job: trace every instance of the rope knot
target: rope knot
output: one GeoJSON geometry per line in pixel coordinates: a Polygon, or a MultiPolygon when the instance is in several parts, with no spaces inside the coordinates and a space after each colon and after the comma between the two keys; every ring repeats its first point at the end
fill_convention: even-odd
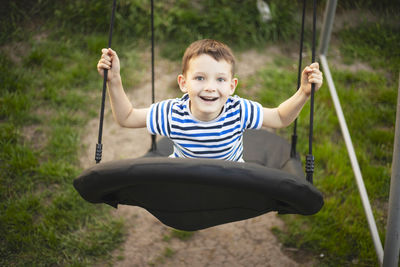
{"type": "Polygon", "coordinates": [[[96,163],[99,163],[101,161],[102,155],[102,149],[103,145],[101,144],[96,144],[96,150],[95,157],[96,163]]]}

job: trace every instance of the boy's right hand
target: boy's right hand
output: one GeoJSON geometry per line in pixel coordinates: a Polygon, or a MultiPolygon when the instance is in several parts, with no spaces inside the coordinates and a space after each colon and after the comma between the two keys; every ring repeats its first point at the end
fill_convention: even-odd
{"type": "Polygon", "coordinates": [[[107,79],[108,81],[112,81],[112,80],[120,75],[120,64],[119,59],[116,52],[110,48],[106,49],[107,48],[103,48],[102,51],[102,55],[97,65],[97,69],[99,73],[103,78],[104,76],[104,69],[108,69],[107,79]]]}

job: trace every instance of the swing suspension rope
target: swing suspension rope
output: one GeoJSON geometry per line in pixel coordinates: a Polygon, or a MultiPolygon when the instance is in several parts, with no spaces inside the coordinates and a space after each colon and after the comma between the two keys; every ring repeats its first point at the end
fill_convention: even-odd
{"type": "MultiPolygon", "coordinates": [[[[314,163],[314,157],[312,153],[313,125],[314,117],[314,103],[315,85],[313,82],[311,86],[310,111],[309,142],[309,152],[306,156],[306,178],[308,182],[313,183],[314,163]]],[[[96,148],[95,159],[96,163],[100,163],[102,156],[102,137],[104,114],[106,91],[108,72],[105,68],[104,75],[102,97],[99,128],[98,141],[96,148]]],[[[155,103],[155,88],[154,55],[154,0],[151,0],[151,61],[152,83],[152,103],[155,103]]],[[[301,83],[301,76],[302,58],[304,35],[306,0],[303,0],[302,23],[301,29],[299,58],[298,75],[297,88],[299,88],[301,83]]],[[[312,41],[312,62],[315,62],[316,25],[316,0],[313,0],[313,18],[312,41]]],[[[292,137],[291,152],[291,157],[296,157],[297,133],[297,118],[294,123],[294,129],[292,137]]],[[[111,48],[112,34],[115,14],[116,0],[113,0],[112,14],[110,24],[108,44],[108,48],[111,48]]],[[[156,135],[151,135],[151,151],[156,151],[156,135]]]]}
{"type": "MultiPolygon", "coordinates": [[[[315,83],[312,83],[311,86],[310,112],[310,116],[309,137],[309,152],[307,156],[306,157],[306,178],[308,182],[313,183],[314,163],[314,157],[312,153],[313,132],[314,116],[314,101],[315,87],[315,83]]],[[[313,25],[312,46],[312,63],[315,62],[315,55],[316,33],[316,0],[314,0],[313,3],[313,25]]]]}
{"type": "MultiPolygon", "coordinates": [[[[297,87],[296,89],[298,90],[300,88],[301,80],[302,56],[303,50],[304,32],[305,16],[306,4],[306,0],[303,0],[302,20],[300,38],[299,60],[298,65],[297,87]]],[[[297,145],[297,123],[298,119],[296,118],[294,122],[293,135],[292,134],[291,153],[291,158],[295,158],[297,153],[296,149],[297,145]]]]}
{"type": "MultiPolygon", "coordinates": [[[[96,146],[95,159],[96,163],[100,163],[100,162],[102,158],[102,134],[103,130],[104,112],[105,106],[106,90],[108,75],[108,70],[104,68],[104,76],[103,83],[102,98],[100,114],[99,132],[98,135],[98,142],[96,146]]],[[[109,35],[108,44],[108,48],[111,48],[112,36],[113,27],[114,23],[115,12],[116,4],[116,0],[113,1],[111,20],[110,23],[109,35]]]]}
{"type": "MultiPolygon", "coordinates": [[[[155,101],[155,83],[154,56],[154,5],[153,0],[151,0],[151,59],[152,85],[152,102],[154,105],[155,101]]],[[[153,152],[157,150],[156,139],[156,135],[152,135],[151,138],[151,147],[150,151],[154,151],[153,152]]]]}
{"type": "MultiPolygon", "coordinates": [[[[313,125],[314,117],[313,119],[314,111],[314,101],[315,85],[316,84],[312,83],[311,88],[310,111],[309,141],[309,152],[306,156],[306,165],[305,170],[306,174],[306,178],[308,182],[313,183],[314,163],[314,157],[312,154],[313,125]]],[[[300,40],[299,59],[298,68],[297,87],[297,91],[300,87],[301,83],[302,59],[304,36],[305,15],[306,5],[306,0],[303,0],[302,20],[301,29],[300,40]]],[[[315,54],[316,32],[316,0],[313,0],[313,18],[312,41],[312,63],[315,62],[315,54]]],[[[291,157],[295,159],[297,152],[296,153],[297,140],[297,119],[295,119],[292,137],[291,150],[291,157]]]]}

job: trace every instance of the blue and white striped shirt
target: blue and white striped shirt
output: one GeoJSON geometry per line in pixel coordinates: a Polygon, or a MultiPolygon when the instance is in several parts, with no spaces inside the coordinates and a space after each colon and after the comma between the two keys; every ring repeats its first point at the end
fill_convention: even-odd
{"type": "Polygon", "coordinates": [[[174,142],[174,153],[169,157],[190,158],[208,158],[235,161],[243,161],[243,132],[247,129],[257,129],[261,128],[263,120],[262,106],[258,103],[235,96],[228,98],[220,115],[214,120],[205,122],[197,120],[191,113],[189,107],[189,98],[186,93],[182,98],[172,99],[167,100],[156,103],[151,106],[146,119],[148,131],[152,134],[156,134],[168,137],[174,142]]]}

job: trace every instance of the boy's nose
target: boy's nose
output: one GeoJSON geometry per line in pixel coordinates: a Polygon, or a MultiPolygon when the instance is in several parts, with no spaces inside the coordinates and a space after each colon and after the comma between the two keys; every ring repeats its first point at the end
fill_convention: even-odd
{"type": "Polygon", "coordinates": [[[217,87],[215,86],[217,86],[215,82],[208,82],[205,88],[205,90],[211,92],[215,91],[217,87]]]}

